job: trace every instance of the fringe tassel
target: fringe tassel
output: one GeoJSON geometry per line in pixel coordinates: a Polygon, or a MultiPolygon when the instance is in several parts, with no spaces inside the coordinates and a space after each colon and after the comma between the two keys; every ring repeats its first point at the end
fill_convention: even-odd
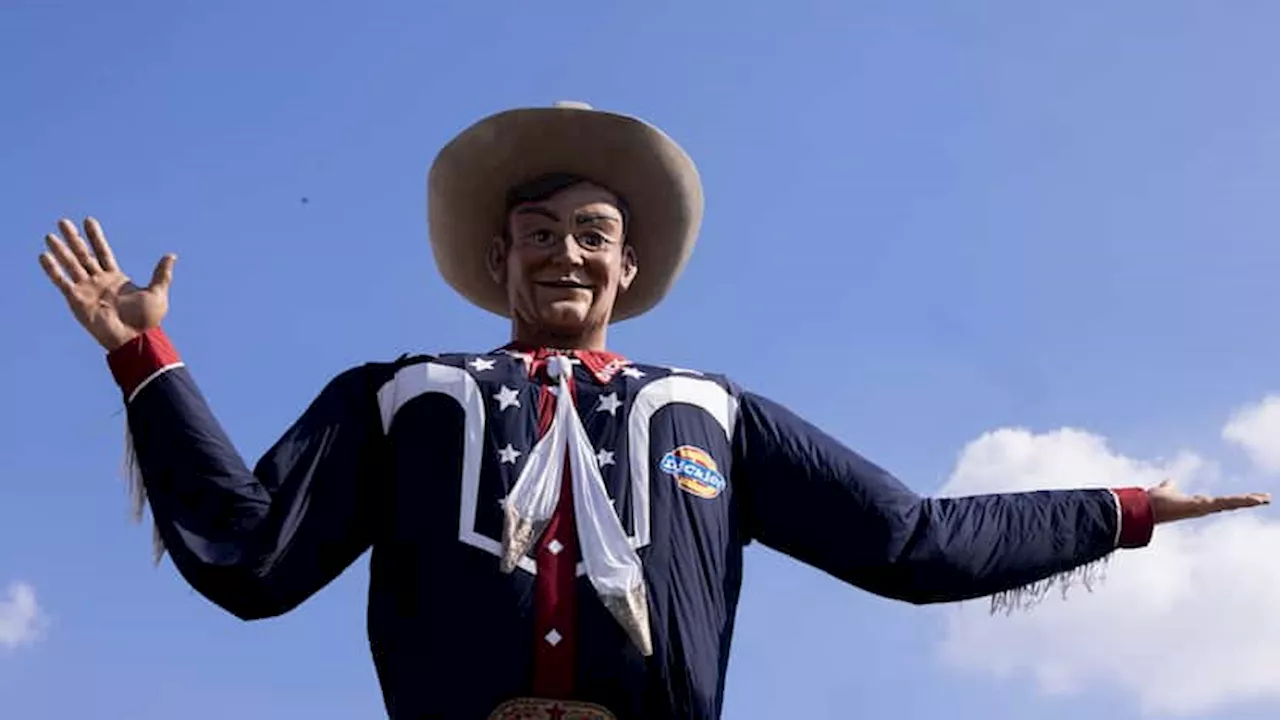
{"type": "Polygon", "coordinates": [[[1055,587],[1059,588],[1064,600],[1072,587],[1082,585],[1087,592],[1092,592],[1095,586],[1105,581],[1105,570],[1109,560],[1109,556],[1040,581],[1018,588],[997,593],[991,597],[990,614],[1003,613],[1008,616],[1017,610],[1030,611],[1042,602],[1055,587]]]}
{"type": "MultiPolygon", "coordinates": [[[[138,464],[131,433],[126,419],[124,445],[124,455],[122,472],[124,476],[129,497],[131,518],[134,523],[140,524],[143,520],[147,500],[145,487],[140,468],[138,464]]],[[[153,564],[159,564],[165,553],[165,547],[157,526],[153,522],[152,531],[152,556],[153,564]]]]}
{"type": "Polygon", "coordinates": [[[153,565],[159,565],[164,556],[166,551],[163,539],[161,538],[158,527],[153,522],[152,533],[152,555],[153,565]]]}

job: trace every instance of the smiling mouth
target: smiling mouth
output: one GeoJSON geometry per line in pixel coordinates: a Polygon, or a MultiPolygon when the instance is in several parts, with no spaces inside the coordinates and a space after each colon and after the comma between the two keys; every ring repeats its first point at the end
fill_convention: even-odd
{"type": "Polygon", "coordinates": [[[590,290],[591,286],[572,281],[550,281],[536,283],[541,286],[565,289],[575,289],[590,290]]]}

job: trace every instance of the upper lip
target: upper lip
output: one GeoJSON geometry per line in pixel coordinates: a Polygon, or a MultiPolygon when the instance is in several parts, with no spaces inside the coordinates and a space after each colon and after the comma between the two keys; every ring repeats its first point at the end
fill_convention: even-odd
{"type": "Polygon", "coordinates": [[[590,286],[577,280],[569,279],[559,279],[555,280],[538,281],[540,282],[537,284],[556,287],[567,287],[589,289],[590,286]]]}

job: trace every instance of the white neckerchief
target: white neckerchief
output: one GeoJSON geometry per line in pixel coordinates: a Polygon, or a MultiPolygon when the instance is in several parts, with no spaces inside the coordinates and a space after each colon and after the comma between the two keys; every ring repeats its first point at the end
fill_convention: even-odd
{"type": "Polygon", "coordinates": [[[557,404],[551,427],[530,452],[526,463],[504,504],[505,514],[501,568],[503,572],[512,572],[517,563],[540,538],[556,508],[567,457],[572,480],[573,506],[580,549],[587,575],[601,600],[645,656],[653,654],[647,599],[641,562],[630,542],[610,500],[599,469],[595,451],[578,415],[569,385],[572,367],[567,357],[554,356],[548,359],[547,371],[551,377],[558,378],[557,404]]]}

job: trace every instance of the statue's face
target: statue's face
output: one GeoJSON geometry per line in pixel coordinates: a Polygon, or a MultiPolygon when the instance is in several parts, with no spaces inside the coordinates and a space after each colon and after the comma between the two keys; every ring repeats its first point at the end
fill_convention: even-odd
{"type": "Polygon", "coordinates": [[[623,216],[616,196],[606,189],[584,182],[566,188],[542,200],[518,204],[508,214],[508,237],[495,240],[490,255],[490,270],[495,280],[505,285],[512,316],[518,326],[534,337],[576,340],[608,326],[617,294],[628,289],[637,271],[633,249],[624,242],[623,216]]]}

